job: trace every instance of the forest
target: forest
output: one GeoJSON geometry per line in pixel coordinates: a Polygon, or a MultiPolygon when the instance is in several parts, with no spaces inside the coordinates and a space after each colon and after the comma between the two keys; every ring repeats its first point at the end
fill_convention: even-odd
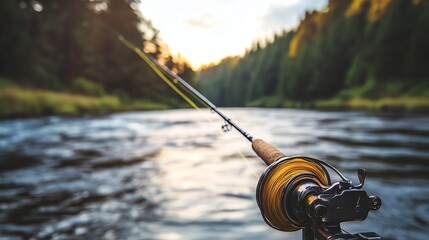
{"type": "Polygon", "coordinates": [[[377,110],[429,110],[429,1],[409,0],[353,0],[341,1],[331,0],[326,8],[320,11],[306,12],[298,28],[275,35],[274,39],[259,40],[241,56],[226,58],[216,65],[207,66],[198,73],[196,80],[205,94],[217,104],[223,106],[304,107],[329,108],[359,108],[377,110]]]}
{"type": "Polygon", "coordinates": [[[5,0],[0,2],[0,62],[0,116],[29,116],[53,114],[74,114],[128,110],[144,110],[177,107],[178,98],[136,54],[125,47],[118,41],[117,34],[122,34],[126,39],[147,52],[186,79],[192,79],[194,73],[187,61],[182,58],[174,57],[170,54],[167,45],[159,39],[159,32],[150,21],[142,16],[138,9],[139,0],[117,0],[113,1],[103,0],[5,0]]]}
{"type": "Polygon", "coordinates": [[[0,118],[51,115],[79,115],[89,113],[105,113],[117,111],[164,109],[187,106],[136,54],[125,47],[117,38],[118,33],[191,83],[218,106],[237,106],[278,107],[416,111],[429,111],[429,2],[421,0],[348,0],[344,1],[330,0],[327,7],[319,11],[306,12],[297,28],[279,33],[272,38],[258,40],[241,56],[232,56],[194,72],[185,58],[172,56],[166,43],[161,40],[157,29],[138,7],[140,0],[5,0],[0,2],[0,118]]]}

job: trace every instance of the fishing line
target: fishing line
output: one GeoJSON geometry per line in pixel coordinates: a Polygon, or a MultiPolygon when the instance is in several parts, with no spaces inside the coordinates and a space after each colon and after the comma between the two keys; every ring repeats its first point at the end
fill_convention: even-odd
{"type": "Polygon", "coordinates": [[[240,156],[247,166],[248,168],[252,170],[252,173],[256,180],[257,179],[260,177],[256,174],[256,173],[255,169],[252,167],[248,161],[248,160],[244,154],[240,151],[238,151],[238,152],[240,156]]]}
{"type": "Polygon", "coordinates": [[[325,186],[329,185],[329,181],[328,174],[323,167],[307,159],[299,158],[295,158],[291,159],[284,159],[270,165],[263,173],[258,183],[257,190],[257,201],[264,219],[267,223],[267,224],[276,229],[283,231],[296,231],[298,229],[284,211],[283,203],[285,187],[294,178],[304,174],[312,176],[320,185],[325,186]]]}
{"type": "Polygon", "coordinates": [[[124,35],[118,35],[117,38],[121,43],[134,52],[149,65],[156,74],[169,86],[181,97],[187,102],[195,109],[198,111],[202,110],[199,107],[170,81],[160,70],[154,62],[153,60],[152,60],[144,53],[138,48],[136,47],[131,43],[122,36],[124,35]]]}

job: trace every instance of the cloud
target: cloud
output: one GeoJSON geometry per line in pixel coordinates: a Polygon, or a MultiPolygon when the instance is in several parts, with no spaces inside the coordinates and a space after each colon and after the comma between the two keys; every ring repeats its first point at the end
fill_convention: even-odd
{"type": "Polygon", "coordinates": [[[294,28],[299,25],[300,20],[304,15],[306,11],[312,10],[316,10],[321,9],[327,5],[328,0],[302,0],[290,5],[274,5],[270,7],[266,14],[262,19],[262,28],[269,29],[272,31],[276,31],[286,29],[290,29],[294,28]]]}
{"type": "Polygon", "coordinates": [[[221,22],[221,21],[216,19],[216,18],[211,15],[207,13],[205,13],[198,18],[196,19],[187,19],[182,22],[193,27],[204,29],[209,29],[214,27],[220,24],[221,22]]]}

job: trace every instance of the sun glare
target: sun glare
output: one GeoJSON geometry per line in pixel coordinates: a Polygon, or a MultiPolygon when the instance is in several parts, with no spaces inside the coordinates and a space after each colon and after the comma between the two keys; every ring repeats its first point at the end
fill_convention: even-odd
{"type": "Polygon", "coordinates": [[[272,38],[274,34],[279,33],[285,29],[290,29],[296,26],[306,9],[323,8],[328,0],[306,1],[257,0],[253,1],[233,0],[209,0],[205,1],[191,0],[174,1],[168,0],[145,0],[140,5],[140,9],[145,17],[151,20],[156,28],[160,29],[160,37],[168,46],[173,55],[179,54],[188,60],[194,69],[198,69],[200,66],[219,61],[228,56],[244,54],[246,48],[250,48],[254,41],[272,38]],[[294,9],[297,9],[293,14],[289,13],[294,9]]]}

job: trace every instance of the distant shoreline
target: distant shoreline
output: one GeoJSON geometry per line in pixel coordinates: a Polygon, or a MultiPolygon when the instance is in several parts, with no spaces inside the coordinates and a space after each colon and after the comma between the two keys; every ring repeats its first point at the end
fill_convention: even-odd
{"type": "Polygon", "coordinates": [[[322,110],[326,110],[330,111],[334,110],[347,111],[359,111],[382,112],[414,113],[429,113],[429,97],[413,97],[403,96],[395,98],[389,97],[373,99],[356,98],[348,99],[332,98],[332,99],[303,102],[293,101],[281,101],[283,102],[273,101],[269,98],[261,99],[248,104],[248,107],[258,107],[281,108],[307,109],[322,110]]]}
{"type": "Polygon", "coordinates": [[[117,96],[111,95],[107,95],[99,97],[89,96],[64,92],[56,92],[45,90],[26,88],[15,86],[0,88],[0,119],[28,118],[32,117],[53,116],[68,116],[101,115],[116,112],[130,111],[170,109],[171,107],[165,104],[144,100],[130,100],[125,102],[120,100],[117,96]]]}
{"type": "MultiPolygon", "coordinates": [[[[118,97],[112,95],[108,95],[101,97],[95,97],[63,92],[60,93],[46,90],[29,89],[18,87],[7,87],[0,89],[0,119],[8,119],[25,118],[49,116],[66,116],[75,117],[89,115],[103,115],[118,112],[143,111],[175,109],[180,108],[145,100],[135,100],[126,102],[122,102],[118,97]]],[[[295,102],[285,101],[280,104],[270,104],[269,99],[254,102],[244,107],[279,108],[291,108],[300,109],[353,111],[357,110],[361,111],[380,112],[417,113],[429,113],[429,98],[403,97],[396,98],[385,98],[373,100],[365,99],[357,99],[343,100],[339,99],[323,100],[312,102],[295,102]]]]}

